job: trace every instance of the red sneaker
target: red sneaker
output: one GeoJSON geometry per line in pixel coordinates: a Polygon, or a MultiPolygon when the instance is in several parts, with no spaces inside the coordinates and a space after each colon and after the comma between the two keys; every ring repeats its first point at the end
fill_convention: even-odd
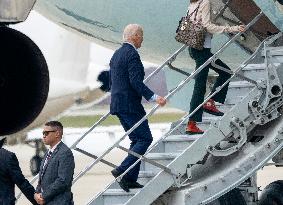
{"type": "Polygon", "coordinates": [[[223,112],[219,111],[216,107],[215,103],[213,99],[209,99],[203,106],[204,111],[210,114],[217,116],[223,116],[224,114],[223,112]]]}
{"type": "Polygon", "coordinates": [[[197,127],[196,122],[194,121],[189,121],[187,125],[186,132],[186,134],[194,135],[195,134],[202,134],[205,132],[203,131],[197,127]]]}

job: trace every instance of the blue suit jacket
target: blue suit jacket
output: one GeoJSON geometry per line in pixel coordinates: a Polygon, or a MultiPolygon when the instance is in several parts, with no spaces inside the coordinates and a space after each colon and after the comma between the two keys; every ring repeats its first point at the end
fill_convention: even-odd
{"type": "Polygon", "coordinates": [[[74,171],[75,166],[74,162],[74,158],[71,150],[62,142],[60,142],[52,154],[51,157],[43,169],[43,167],[46,157],[47,153],[42,161],[40,170],[39,175],[39,183],[35,191],[40,194],[43,190],[42,195],[47,205],[69,205],[73,204],[73,195],[71,191],[72,182],[74,171]]]}
{"type": "Polygon", "coordinates": [[[111,59],[110,64],[110,75],[111,95],[110,114],[123,113],[131,113],[146,114],[141,102],[143,96],[148,101],[154,94],[143,82],[145,74],[144,72],[144,68],[139,55],[135,48],[131,44],[124,43],[121,48],[116,51],[111,59]]]}
{"type": "Polygon", "coordinates": [[[30,201],[33,204],[37,204],[35,200],[34,199],[34,193],[35,191],[33,187],[25,178],[22,173],[21,169],[20,169],[18,160],[15,154],[6,150],[2,148],[0,148],[0,204],[3,205],[14,205],[16,200],[15,195],[15,183],[19,188],[30,201]]]}

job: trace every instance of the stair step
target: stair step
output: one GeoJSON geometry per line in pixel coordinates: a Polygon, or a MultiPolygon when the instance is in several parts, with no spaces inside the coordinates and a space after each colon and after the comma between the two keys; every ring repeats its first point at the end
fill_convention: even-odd
{"type": "MultiPolygon", "coordinates": [[[[229,111],[234,105],[230,104],[221,104],[216,102],[216,107],[221,111],[225,113],[229,111]]],[[[209,117],[214,116],[208,113],[204,112],[203,115],[203,117],[209,117]]]]}
{"type": "MultiPolygon", "coordinates": [[[[283,46],[280,46],[276,47],[268,47],[266,48],[270,53],[272,56],[282,56],[283,50],[283,46]]],[[[264,50],[263,52],[262,50],[262,56],[266,55],[265,54],[264,50]]]]}
{"type": "Polygon", "coordinates": [[[228,93],[225,101],[225,104],[234,105],[239,103],[244,97],[245,96],[234,96],[233,98],[233,95],[228,95],[228,93]]]}
{"type": "MultiPolygon", "coordinates": [[[[165,166],[167,165],[178,156],[179,156],[180,153],[148,153],[146,156],[147,158],[165,166]]],[[[142,160],[140,170],[143,171],[153,171],[151,172],[157,173],[161,170],[160,168],[155,166],[150,163],[143,161],[142,160]]]]}
{"type": "MultiPolygon", "coordinates": [[[[143,185],[144,185],[150,181],[150,180],[157,174],[151,171],[140,171],[139,173],[138,182],[143,185]]],[[[113,189],[119,189],[120,187],[117,181],[116,181],[108,188],[113,189]]]]}
{"type": "Polygon", "coordinates": [[[186,149],[191,144],[196,140],[202,136],[203,135],[173,135],[169,136],[161,142],[164,144],[164,150],[166,153],[175,152],[180,152],[186,149]]]}
{"type": "Polygon", "coordinates": [[[249,64],[245,66],[242,70],[243,71],[261,71],[265,69],[265,64],[263,63],[259,63],[261,64],[249,64]]]}
{"type": "MultiPolygon", "coordinates": [[[[270,47],[266,48],[270,51],[270,55],[273,56],[273,57],[275,61],[275,62],[282,63],[283,63],[283,54],[282,56],[283,51],[283,47],[281,46],[282,47],[278,46],[280,47],[270,47]]],[[[261,54],[263,55],[261,56],[265,56],[264,50],[261,54]]]]}
{"type": "MultiPolygon", "coordinates": [[[[212,121],[214,121],[220,118],[221,117],[217,116],[210,115],[210,117],[205,116],[203,117],[203,121],[197,123],[198,127],[205,131],[206,130],[208,129],[212,121]]],[[[173,135],[188,135],[185,132],[185,130],[187,126],[187,122],[185,122],[181,124],[176,130],[171,133],[173,135]]],[[[171,124],[171,129],[176,126],[180,123],[180,121],[176,121],[171,124]]],[[[195,136],[197,136],[196,134],[195,136]]]]}
{"type": "Polygon", "coordinates": [[[245,76],[254,80],[257,80],[265,78],[265,71],[266,65],[264,64],[248,64],[247,66],[242,69],[242,70],[244,74],[244,76],[245,76]]]}
{"type": "Polygon", "coordinates": [[[197,135],[198,136],[192,135],[173,135],[169,136],[156,145],[156,147],[151,150],[151,153],[165,153],[180,152],[187,148],[193,141],[201,136],[197,135]]]}
{"type": "Polygon", "coordinates": [[[232,81],[234,82],[230,82],[229,87],[229,89],[233,89],[248,88],[254,88],[252,87],[256,86],[251,83],[246,81],[232,81]]]}
{"type": "Polygon", "coordinates": [[[140,189],[130,189],[130,192],[125,192],[124,190],[120,189],[107,189],[102,195],[102,196],[104,200],[104,204],[102,205],[107,205],[124,204],[126,202],[137,193],[140,189]]]}
{"type": "Polygon", "coordinates": [[[164,142],[192,142],[199,138],[202,135],[172,135],[170,136],[169,136],[162,141],[164,142]]]}
{"type": "Polygon", "coordinates": [[[251,90],[255,85],[252,84],[246,81],[235,81],[230,83],[226,98],[230,100],[234,98],[239,96],[243,96],[243,94],[246,94],[250,92],[251,90]]]}

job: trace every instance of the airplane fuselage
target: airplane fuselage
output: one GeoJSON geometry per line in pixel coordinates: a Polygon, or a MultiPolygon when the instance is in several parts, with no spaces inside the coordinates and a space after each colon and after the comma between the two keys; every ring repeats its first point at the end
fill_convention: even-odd
{"type": "MultiPolygon", "coordinates": [[[[114,49],[118,48],[122,41],[122,34],[124,26],[130,23],[139,23],[144,27],[145,39],[140,52],[144,60],[150,61],[156,63],[160,63],[182,45],[177,43],[174,38],[177,25],[181,17],[185,15],[189,1],[181,0],[169,1],[171,0],[159,1],[155,1],[147,0],[141,1],[123,0],[119,1],[111,0],[106,1],[90,0],[79,1],[57,0],[38,0],[35,6],[35,9],[57,23],[69,29],[77,32],[89,38],[95,42],[109,48],[114,49]]],[[[283,12],[280,12],[279,5],[272,0],[256,0],[255,3],[260,6],[275,25],[283,30],[283,12]]],[[[245,57],[245,53],[235,45],[224,56],[231,64],[236,64],[245,57]]],[[[188,54],[186,53],[178,57],[177,62],[184,66],[188,66],[192,61],[188,58],[188,54]]],[[[216,49],[228,40],[222,35],[216,35],[214,39],[215,49],[216,49]]],[[[223,1],[213,0],[212,3],[222,2],[223,1]]]]}

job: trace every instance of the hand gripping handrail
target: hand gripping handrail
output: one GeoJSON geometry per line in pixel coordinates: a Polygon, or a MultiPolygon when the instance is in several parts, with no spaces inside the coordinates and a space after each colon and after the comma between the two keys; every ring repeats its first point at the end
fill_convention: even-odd
{"type": "MultiPolygon", "coordinates": [[[[171,97],[177,92],[184,87],[185,83],[186,84],[192,79],[200,72],[209,64],[216,59],[216,57],[220,54],[233,42],[244,32],[240,32],[234,36],[226,43],[210,58],[201,66],[196,70],[188,77],[181,81],[180,84],[169,93],[165,96],[165,99],[169,99],[171,97]]],[[[119,149],[119,143],[134,130],[144,121],[156,111],[156,110],[161,106],[157,104],[152,108],[148,114],[147,114],[138,122],[121,137],[112,147],[107,150],[105,155],[109,153],[113,147],[118,147],[119,149]]],[[[246,26],[246,30],[250,28],[263,14],[263,12],[261,12],[246,26]]],[[[126,170],[123,174],[119,176],[119,178],[123,177],[126,173],[140,161],[144,156],[141,156],[137,161],[126,170]]],[[[93,167],[99,160],[103,158],[103,154],[102,156],[93,162],[87,167],[86,167],[85,171],[87,171],[93,167]]],[[[201,106],[198,106],[194,112],[189,115],[191,115],[195,113],[201,106]]],[[[221,90],[217,89],[213,94],[211,97],[215,95],[215,94],[221,90]]],[[[99,193],[100,194],[104,192],[111,185],[107,186],[105,190],[99,193]]],[[[176,175],[176,174],[177,173],[172,170],[170,171],[176,175]]],[[[76,180],[81,176],[79,175],[74,179],[76,180]]],[[[229,81],[227,81],[226,84],[221,87],[221,88],[225,86],[229,81]]],[[[204,104],[208,99],[202,103],[204,104]]],[[[160,141],[159,139],[159,141],[155,143],[155,145],[160,141]]],[[[164,135],[168,137],[168,134],[164,135]]],[[[148,150],[145,155],[147,154],[149,150],[148,150]]],[[[173,132],[172,130],[169,134],[173,132]]],[[[150,163],[150,159],[148,162],[150,163]]],[[[185,120],[181,121],[184,122],[185,120]]]]}

